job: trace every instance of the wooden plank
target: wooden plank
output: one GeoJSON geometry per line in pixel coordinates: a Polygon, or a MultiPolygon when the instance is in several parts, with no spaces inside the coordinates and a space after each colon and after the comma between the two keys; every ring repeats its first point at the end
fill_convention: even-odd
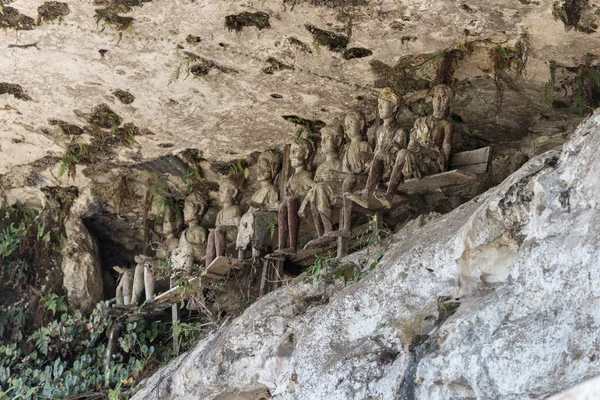
{"type": "Polygon", "coordinates": [[[466,165],[457,167],[456,170],[458,170],[476,175],[478,175],[486,173],[488,169],[488,163],[477,163],[479,164],[466,165]]]}
{"type": "Polygon", "coordinates": [[[491,147],[489,146],[487,147],[453,154],[450,158],[450,168],[452,169],[460,166],[483,163],[487,163],[490,161],[491,151],[491,147]]]}
{"type": "Polygon", "coordinates": [[[449,171],[428,176],[418,180],[414,179],[407,180],[398,187],[398,192],[403,192],[409,194],[422,192],[436,189],[448,186],[460,185],[474,180],[476,179],[476,175],[466,172],[458,170],[449,171]]]}
{"type": "Polygon", "coordinates": [[[236,258],[232,258],[224,256],[218,256],[203,272],[201,276],[205,276],[209,278],[216,279],[220,279],[227,274],[228,271],[232,268],[237,268],[244,264],[236,258]]]}

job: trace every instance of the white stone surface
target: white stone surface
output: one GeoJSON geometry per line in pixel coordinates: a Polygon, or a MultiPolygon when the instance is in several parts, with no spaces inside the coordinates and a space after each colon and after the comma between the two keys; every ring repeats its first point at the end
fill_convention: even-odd
{"type": "MultiPolygon", "coordinates": [[[[381,262],[365,279],[344,289],[338,285],[324,289],[298,282],[264,296],[230,324],[220,329],[172,366],[152,377],[134,398],[212,399],[232,393],[248,393],[267,388],[274,399],[543,399],[600,373],[600,306],[600,242],[596,231],[600,221],[596,197],[600,190],[600,112],[581,125],[561,152],[556,149],[532,160],[497,187],[422,227],[416,226],[395,234],[381,262]],[[461,302],[457,312],[447,319],[440,318],[440,301],[446,296],[461,302]],[[416,347],[418,335],[428,334],[426,342],[416,347]]],[[[354,254],[350,259],[358,260],[362,254],[354,254]]]]}
{"type": "MultiPolygon", "coordinates": [[[[63,156],[66,142],[53,136],[59,129],[48,124],[48,119],[58,119],[83,126],[93,106],[105,102],[126,121],[154,132],[154,136],[138,136],[134,154],[125,154],[118,161],[129,162],[129,156],[146,159],[192,147],[201,149],[209,160],[231,159],[280,145],[297,131],[297,126],[283,120],[282,115],[294,115],[330,123],[355,106],[373,114],[377,90],[369,62],[376,59],[393,66],[400,56],[437,52],[454,47],[465,40],[479,43],[481,54],[462,63],[457,69],[457,78],[471,80],[491,76],[486,42],[513,44],[523,29],[529,29],[532,49],[528,68],[527,87],[536,91],[527,94],[527,106],[506,107],[501,124],[509,123],[508,117],[533,105],[544,110],[543,85],[549,78],[548,59],[567,65],[579,65],[584,54],[597,50],[600,45],[598,37],[573,30],[565,31],[563,24],[552,20],[550,0],[535,2],[508,2],[478,1],[465,10],[462,4],[425,0],[409,1],[369,0],[356,7],[339,6],[334,8],[314,6],[307,1],[254,0],[236,1],[153,0],[133,9],[126,16],[134,18],[131,31],[119,32],[94,21],[95,3],[67,0],[71,11],[61,22],[46,23],[30,31],[7,30],[0,38],[0,81],[20,84],[33,100],[21,101],[8,94],[0,95],[0,175],[14,166],[29,163],[46,155],[63,156]],[[313,39],[305,24],[349,35],[349,47],[366,47],[374,53],[371,57],[348,60],[322,46],[312,46],[313,39]],[[182,68],[179,80],[169,84],[176,69],[183,61],[183,50],[176,50],[181,43],[185,50],[239,71],[233,75],[212,70],[205,79],[194,79],[182,68]],[[269,13],[271,29],[244,28],[241,32],[229,31],[224,26],[225,16],[245,12],[263,11],[269,13]],[[270,56],[295,68],[268,75],[262,72],[270,56]],[[128,90],[136,97],[130,105],[121,104],[111,93],[116,89],[128,90]],[[290,36],[307,44],[312,52],[308,53],[289,44],[290,36]],[[188,34],[200,36],[202,42],[194,46],[184,41],[188,34]],[[35,43],[37,47],[7,47],[35,43]],[[281,95],[282,99],[271,98],[273,93],[281,95]],[[169,149],[159,144],[173,144],[169,149]],[[100,49],[108,50],[103,57],[100,49]]],[[[477,90],[461,98],[456,107],[474,135],[487,135],[496,123],[493,108],[494,85],[481,89],[479,81],[473,81],[477,90]],[[473,114],[473,108],[478,106],[484,110],[473,114]]],[[[43,0],[15,0],[6,5],[34,18],[43,0]]],[[[525,121],[512,121],[512,130],[527,129],[519,124],[532,122],[529,115],[525,121]]],[[[506,90],[507,99],[515,94],[506,90]]]]}

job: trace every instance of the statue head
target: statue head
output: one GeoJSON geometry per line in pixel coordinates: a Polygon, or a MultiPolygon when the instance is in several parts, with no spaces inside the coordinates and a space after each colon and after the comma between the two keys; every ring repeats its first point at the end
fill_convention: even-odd
{"type": "Polygon", "coordinates": [[[260,181],[270,181],[274,179],[277,175],[281,167],[281,159],[280,154],[272,150],[268,150],[263,152],[262,152],[258,159],[257,164],[258,175],[257,178],[260,181]]]}
{"type": "Polygon", "coordinates": [[[233,204],[234,200],[238,193],[238,190],[235,184],[229,178],[225,178],[220,182],[219,189],[219,201],[223,204],[233,204]]]}
{"type": "Polygon", "coordinates": [[[445,84],[440,84],[435,87],[433,91],[433,116],[438,119],[444,119],[448,117],[449,111],[450,106],[454,98],[455,94],[454,90],[449,86],[445,84]]]}
{"type": "Polygon", "coordinates": [[[184,205],[184,220],[188,223],[194,221],[198,222],[204,213],[206,206],[206,201],[198,192],[194,192],[185,198],[184,205]]]}
{"type": "Polygon", "coordinates": [[[172,209],[166,209],[165,212],[163,222],[163,234],[167,237],[174,236],[177,229],[177,225],[178,225],[176,221],[175,211],[172,209]]]}
{"type": "Polygon", "coordinates": [[[346,134],[350,139],[355,138],[362,138],[365,124],[366,120],[364,115],[361,111],[357,110],[352,110],[346,114],[344,123],[345,125],[345,130],[346,134]]]}
{"type": "Polygon", "coordinates": [[[398,110],[402,100],[401,95],[391,88],[387,87],[380,92],[378,103],[378,110],[380,118],[385,119],[392,118],[398,110]]]}
{"type": "Polygon", "coordinates": [[[343,139],[343,135],[341,131],[331,126],[325,126],[321,131],[321,149],[324,154],[329,154],[338,153],[343,139]]]}
{"type": "Polygon", "coordinates": [[[306,167],[308,162],[312,157],[313,147],[311,143],[307,139],[301,138],[297,138],[292,144],[290,150],[290,163],[293,168],[302,166],[306,167]]]}

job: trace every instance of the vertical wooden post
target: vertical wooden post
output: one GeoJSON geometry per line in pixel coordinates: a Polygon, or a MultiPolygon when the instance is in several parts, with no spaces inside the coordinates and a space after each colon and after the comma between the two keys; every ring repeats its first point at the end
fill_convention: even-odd
{"type": "Polygon", "coordinates": [[[348,251],[349,243],[348,245],[349,238],[344,235],[341,235],[337,237],[337,258],[341,258],[346,256],[348,255],[348,251]]]}
{"type": "Polygon", "coordinates": [[[262,297],[264,295],[264,291],[267,278],[267,273],[271,262],[272,261],[268,259],[264,259],[262,267],[261,278],[258,297],[262,297]]]}
{"type": "Polygon", "coordinates": [[[119,332],[120,328],[120,322],[115,322],[111,328],[109,335],[109,340],[107,345],[105,363],[104,362],[105,371],[108,371],[110,367],[110,362],[112,358],[114,351],[115,345],[118,339],[119,332]]]}
{"type": "MultiPolygon", "coordinates": [[[[177,303],[172,305],[172,327],[180,321],[180,310],[179,303],[177,303]]],[[[175,354],[179,355],[179,346],[178,335],[175,334],[173,330],[172,331],[173,349],[175,354]]],[[[173,288],[174,286],[174,282],[172,277],[171,280],[170,287],[173,288]]]]}
{"type": "Polygon", "coordinates": [[[279,259],[276,261],[275,268],[273,268],[273,269],[272,290],[276,290],[278,287],[279,281],[281,277],[283,269],[283,264],[285,260],[286,259],[279,259]]]}
{"type": "Polygon", "coordinates": [[[349,229],[351,227],[344,227],[344,207],[342,207],[339,212],[339,224],[337,240],[337,258],[341,258],[347,256],[348,254],[349,241],[349,237],[343,234],[347,228],[349,229]]]}

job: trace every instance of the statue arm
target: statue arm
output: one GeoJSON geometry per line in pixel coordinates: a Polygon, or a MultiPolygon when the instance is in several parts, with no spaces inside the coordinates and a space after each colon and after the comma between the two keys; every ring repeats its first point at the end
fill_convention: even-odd
{"type": "Polygon", "coordinates": [[[407,148],[407,136],[405,131],[401,128],[399,128],[396,132],[394,138],[395,143],[398,150],[407,148]]]}
{"type": "Polygon", "coordinates": [[[444,156],[445,166],[446,171],[449,166],[449,157],[451,152],[451,148],[454,131],[454,127],[451,123],[447,123],[447,125],[444,129],[444,137],[442,145],[442,152],[444,156]]]}

